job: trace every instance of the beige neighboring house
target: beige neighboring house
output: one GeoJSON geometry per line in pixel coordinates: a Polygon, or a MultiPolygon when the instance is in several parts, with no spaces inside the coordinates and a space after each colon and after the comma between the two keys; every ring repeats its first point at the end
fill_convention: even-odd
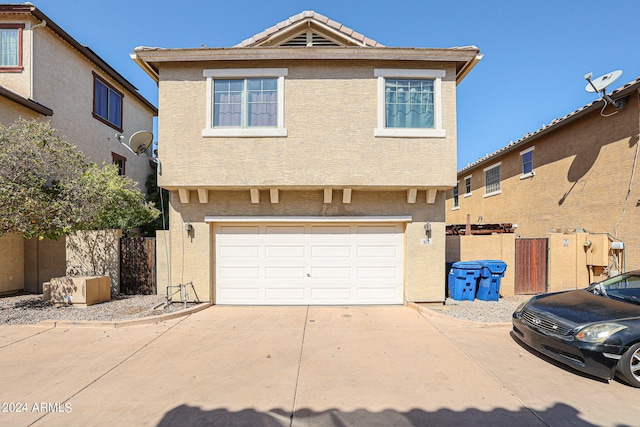
{"type": "MultiPolygon", "coordinates": [[[[517,245],[525,239],[544,239],[548,254],[542,247],[537,250],[537,261],[548,260],[548,266],[537,274],[548,274],[533,293],[585,287],[591,282],[627,270],[640,269],[640,176],[638,172],[640,121],[640,79],[636,79],[609,93],[616,106],[598,99],[562,117],[486,156],[458,171],[458,187],[447,193],[446,212],[448,224],[465,224],[468,216],[474,225],[479,221],[485,224],[506,223],[514,225],[518,237],[515,256],[508,262],[516,275],[515,293],[527,293],[527,266],[534,256],[520,253],[517,245]],[[518,269],[524,276],[518,280],[518,269]]],[[[474,236],[466,241],[468,247],[476,245],[483,240],[474,236]]]]}
{"type": "MultiPolygon", "coordinates": [[[[49,121],[59,134],[79,147],[92,162],[101,163],[117,163],[122,173],[139,184],[139,188],[144,192],[146,176],[152,172],[148,157],[137,157],[119,142],[127,142],[136,131],[153,131],[153,119],[157,114],[157,108],[137,92],[136,88],[88,47],[81,44],[32,4],[0,4],[0,122],[6,125],[14,122],[18,117],[33,118],[49,121]]],[[[23,289],[35,292],[42,291],[42,283],[53,277],[65,274],[64,238],[59,241],[24,241],[18,236],[3,236],[0,240],[0,293],[23,289]]]]}
{"type": "Polygon", "coordinates": [[[456,87],[481,58],[476,46],[440,49],[387,47],[311,10],[295,15],[230,48],[136,48],[131,57],[159,84],[159,132],[160,186],[170,191],[170,225],[166,245],[158,243],[158,260],[169,259],[168,272],[158,271],[159,290],[164,293],[163,281],[175,285],[192,283],[199,299],[219,304],[259,305],[368,304],[402,304],[407,301],[444,301],[445,192],[456,183],[456,87]]]}

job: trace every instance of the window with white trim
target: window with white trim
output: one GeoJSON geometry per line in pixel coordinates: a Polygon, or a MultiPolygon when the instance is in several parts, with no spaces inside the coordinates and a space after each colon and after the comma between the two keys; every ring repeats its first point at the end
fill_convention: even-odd
{"type": "Polygon", "coordinates": [[[530,177],[534,175],[533,166],[533,152],[535,147],[531,147],[527,149],[520,152],[521,157],[522,161],[522,175],[520,179],[530,177]]]}
{"type": "Polygon", "coordinates": [[[464,177],[465,185],[465,192],[464,196],[467,197],[471,195],[472,193],[471,181],[472,175],[471,175],[464,177]]]}
{"type": "Polygon", "coordinates": [[[445,137],[446,133],[442,126],[442,79],[446,74],[445,70],[397,69],[375,69],[374,74],[378,79],[378,124],[373,135],[383,137],[445,137]]]}
{"type": "Polygon", "coordinates": [[[287,136],[287,131],[284,125],[284,78],[288,73],[287,68],[274,68],[272,69],[207,69],[202,73],[207,80],[207,109],[206,126],[202,133],[203,137],[268,137],[287,136]]]}
{"type": "Polygon", "coordinates": [[[484,169],[485,177],[485,196],[487,196],[500,193],[500,168],[501,162],[491,166],[484,169]]]}

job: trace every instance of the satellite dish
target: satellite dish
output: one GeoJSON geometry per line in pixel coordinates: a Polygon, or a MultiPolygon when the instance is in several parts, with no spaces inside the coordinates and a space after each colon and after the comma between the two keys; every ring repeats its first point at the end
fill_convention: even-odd
{"type": "Polygon", "coordinates": [[[153,138],[153,133],[148,131],[138,131],[133,134],[130,138],[129,143],[129,147],[135,154],[139,155],[146,151],[150,146],[152,142],[153,138]]]}
{"type": "Polygon", "coordinates": [[[622,70],[616,70],[601,76],[592,81],[591,78],[592,74],[588,73],[585,78],[589,83],[586,85],[585,90],[592,93],[597,92],[603,92],[607,87],[618,79],[622,75],[622,70]]]}

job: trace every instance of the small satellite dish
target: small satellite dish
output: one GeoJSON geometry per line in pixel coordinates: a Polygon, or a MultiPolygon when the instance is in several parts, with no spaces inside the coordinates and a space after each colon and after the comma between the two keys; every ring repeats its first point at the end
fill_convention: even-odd
{"type": "Polygon", "coordinates": [[[153,138],[153,133],[148,131],[138,131],[133,134],[130,138],[129,143],[129,147],[135,154],[139,155],[146,151],[150,146],[152,142],[153,138]]]}
{"type": "Polygon", "coordinates": [[[591,73],[585,74],[585,78],[589,83],[586,85],[585,90],[592,93],[597,92],[603,92],[607,87],[618,79],[622,74],[622,70],[616,70],[601,76],[592,81],[591,79],[592,75],[591,73]]]}

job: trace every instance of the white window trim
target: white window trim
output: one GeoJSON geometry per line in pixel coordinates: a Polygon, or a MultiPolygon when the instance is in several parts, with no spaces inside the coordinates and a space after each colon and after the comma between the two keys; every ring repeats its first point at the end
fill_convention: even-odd
{"type": "Polygon", "coordinates": [[[464,198],[469,197],[473,194],[472,193],[471,191],[467,193],[466,190],[466,180],[469,179],[469,181],[472,177],[472,175],[467,175],[469,176],[464,177],[465,192],[463,196],[464,198]]]}
{"type": "MultiPolygon", "coordinates": [[[[486,173],[487,171],[501,166],[501,162],[499,162],[494,164],[483,169],[483,171],[485,175],[485,192],[486,190],[486,185],[487,187],[486,178],[486,173]]],[[[502,190],[498,190],[489,193],[485,193],[483,197],[489,197],[503,193],[500,191],[502,190]]]]}
{"type": "Polygon", "coordinates": [[[237,69],[205,69],[202,74],[206,79],[206,126],[202,133],[202,137],[286,137],[288,133],[284,125],[284,79],[288,72],[288,68],[239,68],[237,69]],[[251,78],[254,77],[277,77],[277,127],[273,128],[217,128],[213,127],[213,80],[216,78],[251,78]]]}
{"type": "Polygon", "coordinates": [[[442,79],[446,74],[446,70],[426,69],[374,69],[374,74],[378,79],[378,116],[377,127],[374,131],[374,137],[432,138],[442,138],[446,137],[446,132],[443,128],[442,123],[442,79]],[[385,78],[400,78],[434,79],[434,129],[414,129],[392,128],[385,128],[385,78]]]}
{"type": "MultiPolygon", "coordinates": [[[[535,176],[535,172],[532,167],[532,171],[528,173],[524,174],[523,173],[520,177],[520,181],[521,180],[535,176]]],[[[520,156],[522,156],[527,153],[535,150],[535,146],[533,146],[519,152],[520,156]]],[[[522,167],[522,163],[521,161],[521,165],[522,167]]]]}

